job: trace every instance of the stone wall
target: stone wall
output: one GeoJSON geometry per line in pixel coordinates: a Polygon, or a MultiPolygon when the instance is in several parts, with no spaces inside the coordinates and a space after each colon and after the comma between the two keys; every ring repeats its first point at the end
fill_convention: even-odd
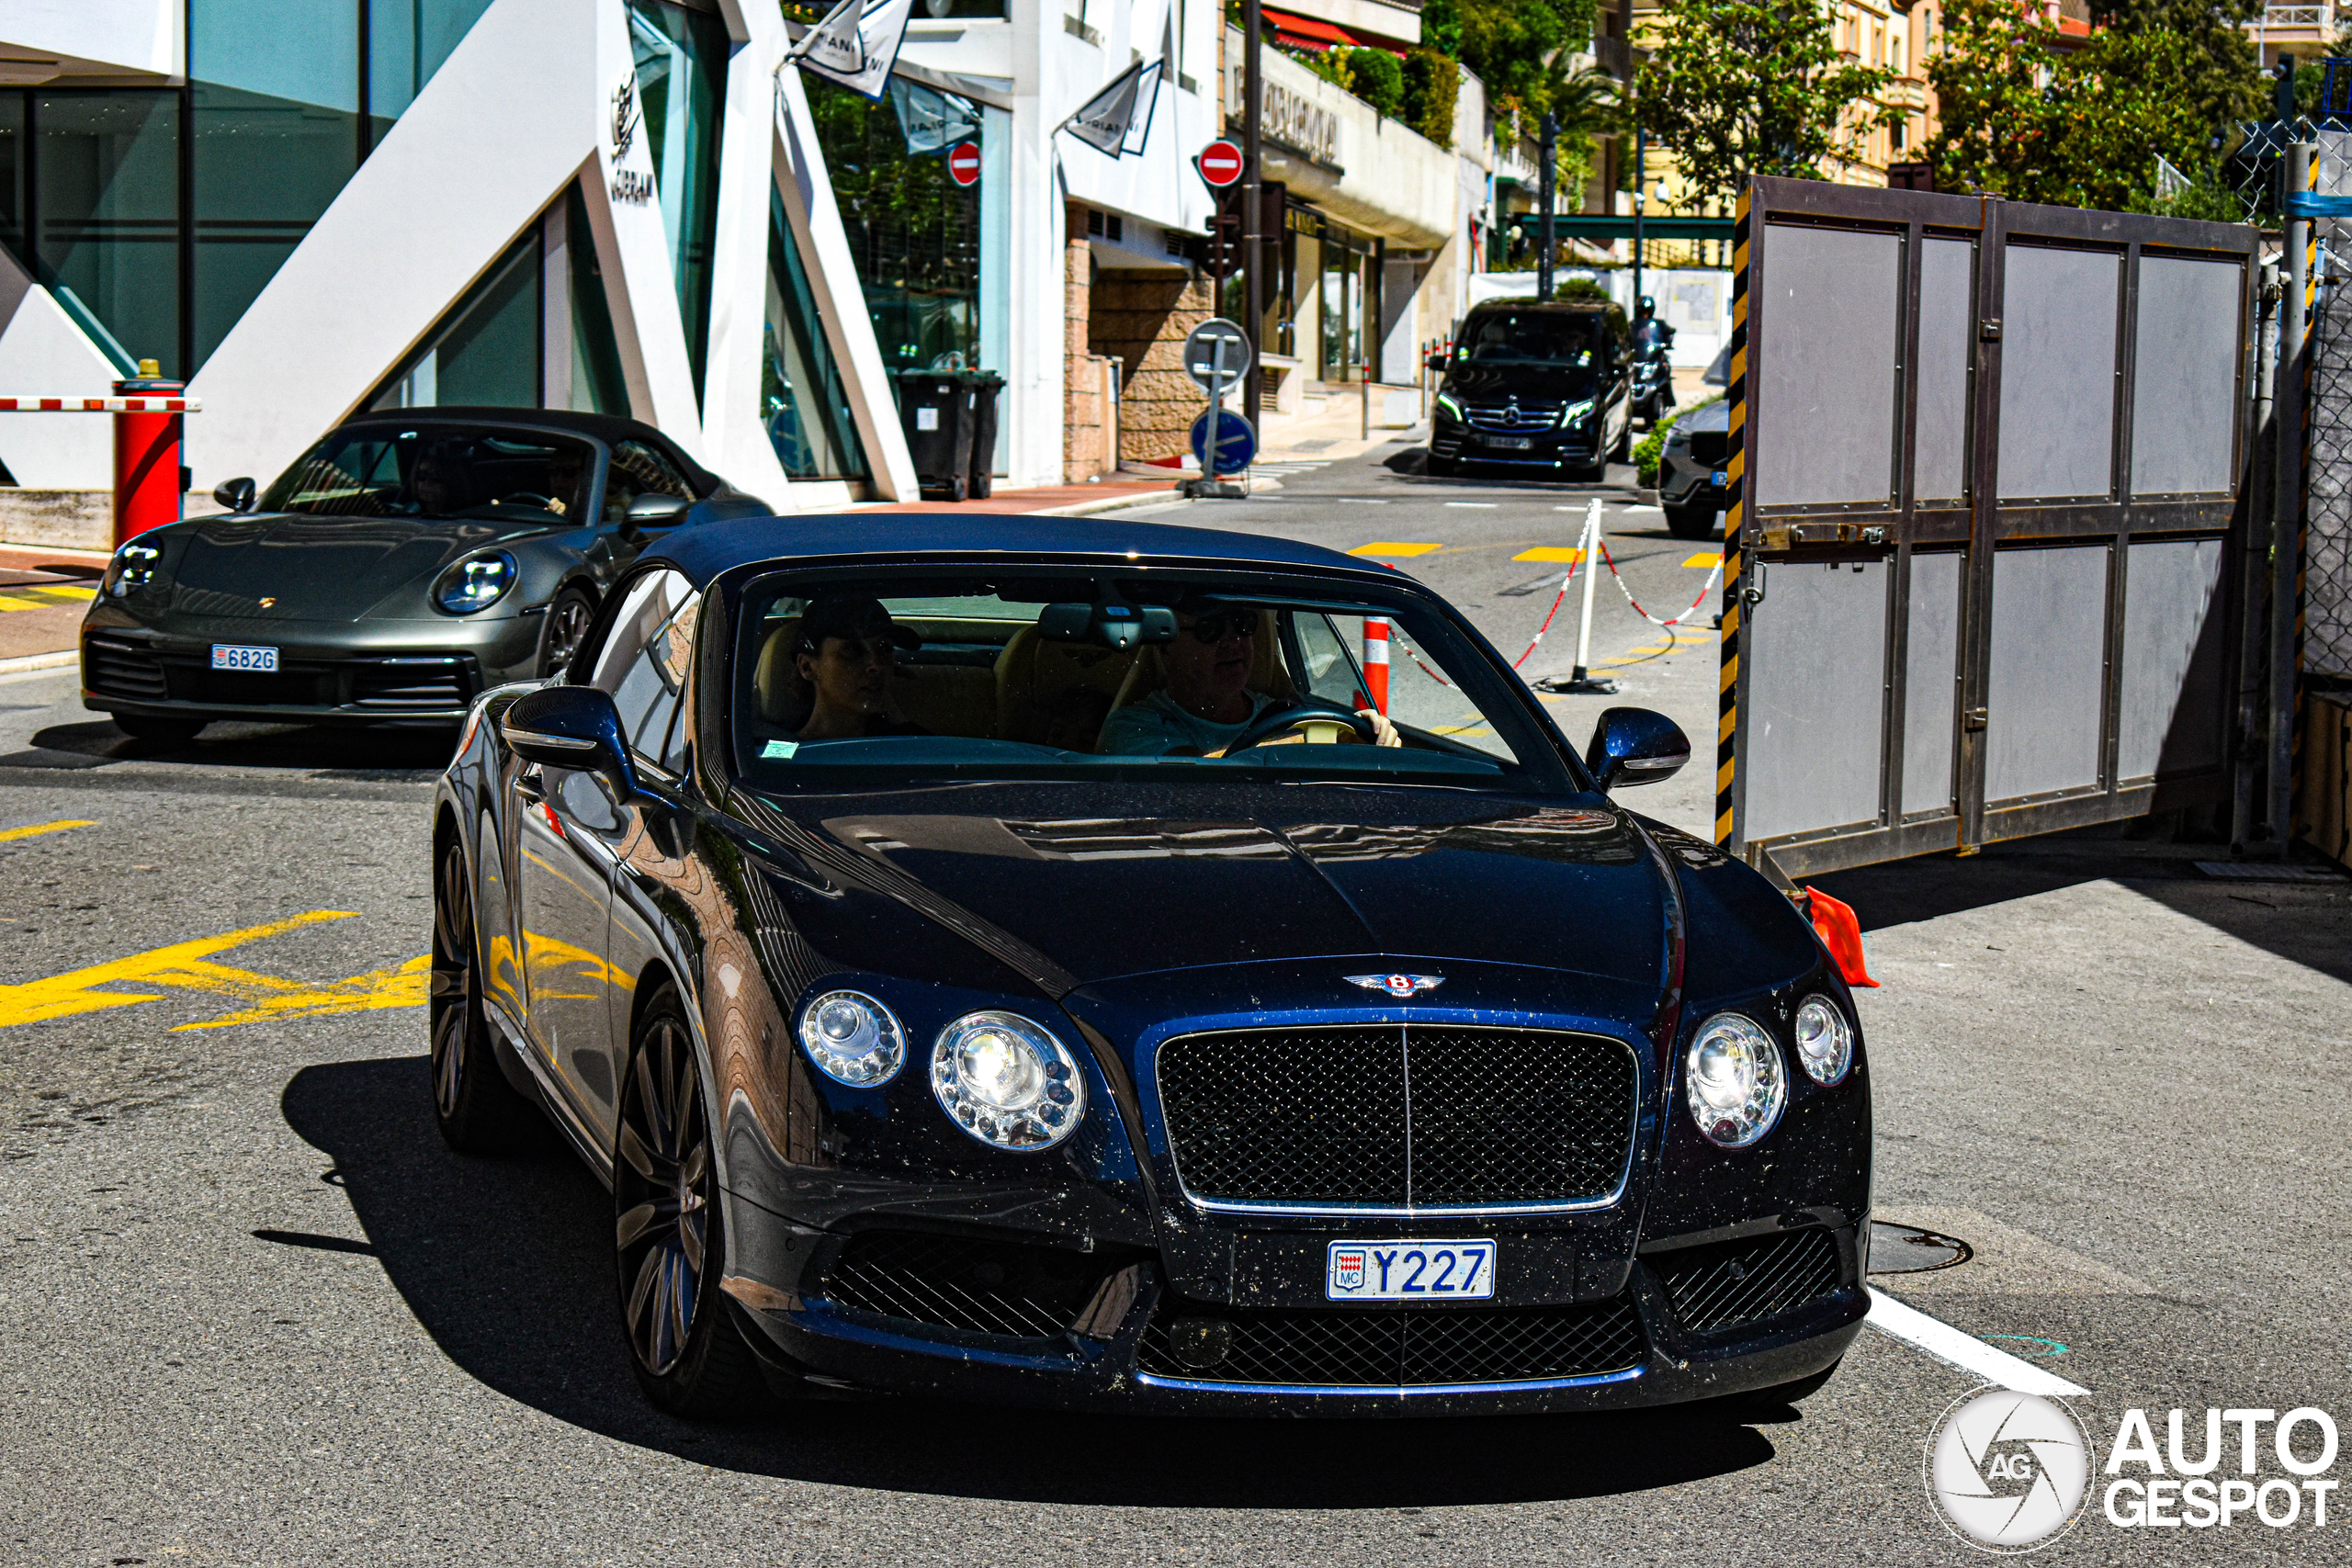
{"type": "Polygon", "coordinates": [[[113,493],[109,491],[45,491],[0,487],[0,541],[57,548],[108,550],[113,543],[113,493]]]}
{"type": "Polygon", "coordinates": [[[1109,455],[1106,426],[1111,412],[1103,405],[1107,356],[1088,351],[1094,265],[1087,235],[1086,208],[1072,202],[1066,209],[1065,290],[1065,331],[1066,360],[1063,478],[1065,483],[1082,483],[1115,468],[1115,460],[1109,455]]]}
{"type": "Polygon", "coordinates": [[[1092,288],[1087,342],[1092,353],[1122,361],[1122,390],[1119,415],[1119,457],[1124,462],[1154,462],[1185,452],[1191,425],[1205,409],[1205,397],[1183,368],[1181,351],[1189,333],[1214,315],[1213,287],[1208,279],[1171,271],[1103,271],[1092,288]]]}

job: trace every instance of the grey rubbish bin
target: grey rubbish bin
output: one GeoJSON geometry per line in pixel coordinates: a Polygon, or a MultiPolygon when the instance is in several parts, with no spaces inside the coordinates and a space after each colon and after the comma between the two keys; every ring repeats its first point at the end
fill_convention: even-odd
{"type": "Polygon", "coordinates": [[[968,466],[968,495],[974,499],[986,499],[992,493],[992,473],[999,419],[998,400],[1005,383],[1002,376],[988,371],[962,373],[971,395],[972,431],[968,466]]]}
{"type": "Polygon", "coordinates": [[[973,452],[975,394],[963,372],[908,370],[899,373],[901,423],[922,496],[961,502],[969,493],[973,452]]]}

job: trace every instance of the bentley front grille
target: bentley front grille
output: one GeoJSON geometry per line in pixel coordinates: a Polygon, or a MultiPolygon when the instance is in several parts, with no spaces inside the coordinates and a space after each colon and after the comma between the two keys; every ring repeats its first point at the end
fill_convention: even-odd
{"type": "Polygon", "coordinates": [[[1649,1255],[1644,1259],[1657,1272],[1682,1325],[1693,1334],[1726,1329],[1777,1315],[1836,1292],[1841,1280],[1838,1250],[1833,1235],[1824,1228],[1808,1228],[1758,1238],[1649,1255]]]}
{"type": "Polygon", "coordinates": [[[1235,1313],[1170,1299],[1163,1302],[1146,1328],[1138,1354],[1138,1368],[1148,1374],[1201,1382],[1302,1387],[1400,1387],[1548,1381],[1625,1371],[1642,1363],[1647,1344],[1628,1297],[1598,1303],[1534,1308],[1411,1308],[1235,1313]]]}
{"type": "Polygon", "coordinates": [[[1157,1076],[1162,1117],[1181,1185],[1201,1204],[1282,1209],[1395,1210],[1591,1206],[1614,1200],[1625,1179],[1635,1125],[1637,1071],[1632,1048],[1613,1038],[1560,1032],[1414,1024],[1248,1031],[1182,1036],[1159,1047],[1157,1076]]]}

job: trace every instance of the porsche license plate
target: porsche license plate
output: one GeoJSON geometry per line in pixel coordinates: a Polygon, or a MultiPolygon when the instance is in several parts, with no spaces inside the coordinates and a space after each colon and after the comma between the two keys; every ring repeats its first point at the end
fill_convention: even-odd
{"type": "Polygon", "coordinates": [[[1327,1256],[1327,1299],[1334,1301],[1391,1300],[1397,1301],[1489,1299],[1493,1296],[1496,1245],[1491,1239],[1415,1242],[1330,1242],[1327,1256]]]}
{"type": "Polygon", "coordinates": [[[274,672],[278,670],[278,649],[275,647],[256,646],[212,645],[210,651],[210,668],[217,671],[274,672]]]}
{"type": "Polygon", "coordinates": [[[1532,438],[1521,436],[1487,436],[1484,438],[1486,446],[1498,449],[1525,450],[1532,448],[1532,438]]]}

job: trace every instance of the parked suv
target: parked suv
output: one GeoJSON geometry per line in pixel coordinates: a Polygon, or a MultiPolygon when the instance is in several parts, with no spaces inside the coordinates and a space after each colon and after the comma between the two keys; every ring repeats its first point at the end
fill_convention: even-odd
{"type": "Polygon", "coordinates": [[[1493,465],[1524,473],[1537,468],[1576,479],[1599,479],[1608,461],[1626,461],[1631,442],[1631,333],[1621,309],[1602,302],[1512,299],[1479,305],[1468,314],[1456,339],[1436,401],[1427,468],[1431,475],[1451,475],[1465,464],[1493,465]]]}

